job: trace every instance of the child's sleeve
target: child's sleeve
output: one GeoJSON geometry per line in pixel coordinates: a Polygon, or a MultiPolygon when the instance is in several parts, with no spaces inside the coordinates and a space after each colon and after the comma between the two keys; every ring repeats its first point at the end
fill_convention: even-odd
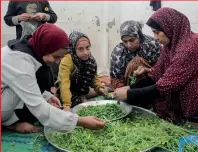
{"type": "Polygon", "coordinates": [[[66,55],[61,61],[60,65],[59,66],[59,73],[58,77],[59,81],[60,97],[63,103],[63,106],[71,106],[71,99],[72,95],[70,89],[70,79],[72,71],[73,67],[74,69],[72,59],[70,55],[66,55]]]}

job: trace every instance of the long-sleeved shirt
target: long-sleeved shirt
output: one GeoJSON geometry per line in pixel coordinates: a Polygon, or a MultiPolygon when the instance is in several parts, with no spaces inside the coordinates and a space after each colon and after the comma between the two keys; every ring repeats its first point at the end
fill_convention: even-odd
{"type": "MultiPolygon", "coordinates": [[[[71,112],[66,112],[54,107],[47,102],[51,95],[49,92],[45,91],[42,96],[37,82],[35,72],[41,67],[41,63],[40,63],[30,55],[19,51],[13,51],[7,46],[1,49],[2,57],[2,84],[1,89],[3,90],[8,87],[14,91],[18,96],[21,100],[20,102],[24,103],[33,115],[40,121],[42,125],[50,127],[59,130],[71,130],[75,128],[79,116],[71,112]]],[[[7,102],[7,101],[3,99],[2,102],[7,102]]],[[[14,109],[15,105],[12,105],[14,109]]]]}
{"type": "MultiPolygon", "coordinates": [[[[72,59],[71,54],[66,54],[62,60],[61,61],[59,68],[58,80],[60,92],[61,101],[62,101],[64,106],[71,106],[71,100],[72,94],[70,90],[71,84],[71,78],[75,73],[77,69],[77,68],[74,63],[72,59]]],[[[99,79],[98,79],[97,75],[96,75],[93,81],[93,86],[96,92],[98,91],[98,89],[102,87],[103,88],[102,84],[101,84],[99,79]]]]}
{"type": "Polygon", "coordinates": [[[4,16],[4,20],[7,25],[10,26],[16,26],[16,38],[19,39],[21,38],[22,32],[22,28],[18,19],[19,15],[24,14],[22,13],[27,13],[32,15],[38,13],[45,13],[46,17],[43,21],[28,21],[37,28],[40,25],[46,22],[53,23],[55,23],[57,20],[57,16],[53,10],[52,9],[48,1],[36,1],[22,2],[24,1],[19,2],[15,1],[10,1],[8,5],[8,9],[6,15],[4,16]]]}

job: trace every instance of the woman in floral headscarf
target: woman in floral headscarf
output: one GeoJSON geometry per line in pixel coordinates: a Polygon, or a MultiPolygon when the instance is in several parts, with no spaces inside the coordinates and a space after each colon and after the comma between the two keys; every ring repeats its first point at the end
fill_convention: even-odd
{"type": "MultiPolygon", "coordinates": [[[[161,8],[153,14],[151,18],[148,20],[147,25],[151,27],[153,31],[155,36],[164,46],[162,50],[159,58],[157,63],[150,71],[148,77],[134,85],[131,86],[131,89],[127,90],[127,89],[116,90],[115,94],[117,99],[126,99],[130,104],[134,104],[138,102],[146,102],[149,98],[154,100],[153,104],[155,112],[162,118],[175,122],[179,122],[183,118],[194,118],[198,117],[198,67],[198,34],[192,32],[190,27],[190,23],[187,17],[183,14],[171,8],[161,8]]],[[[144,68],[143,68],[137,71],[136,74],[140,75],[146,72],[144,68]]]]}
{"type": "Polygon", "coordinates": [[[114,49],[111,55],[111,67],[110,69],[111,83],[114,89],[117,88],[121,87],[128,84],[129,82],[129,78],[131,74],[140,65],[147,67],[151,67],[157,60],[158,57],[160,53],[160,43],[153,38],[142,33],[142,25],[141,23],[136,21],[130,20],[131,21],[126,21],[121,25],[120,30],[120,34],[122,42],[117,45],[114,49]]]}
{"type": "Polygon", "coordinates": [[[85,97],[89,92],[90,87],[94,88],[96,92],[102,95],[106,95],[104,87],[100,82],[97,76],[97,64],[95,59],[91,54],[90,50],[91,44],[89,39],[85,34],[78,32],[75,31],[71,33],[69,37],[71,50],[70,49],[70,54],[65,55],[60,64],[59,68],[58,81],[59,89],[58,91],[64,107],[65,107],[64,110],[69,110],[71,106],[72,107],[76,105],[85,101],[85,97]]]}

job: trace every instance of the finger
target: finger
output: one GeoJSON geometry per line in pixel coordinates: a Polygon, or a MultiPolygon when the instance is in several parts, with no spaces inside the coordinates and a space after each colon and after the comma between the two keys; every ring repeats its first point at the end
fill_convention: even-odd
{"type": "Polygon", "coordinates": [[[93,116],[94,119],[98,121],[102,122],[105,121],[95,116],[93,116]]]}
{"type": "Polygon", "coordinates": [[[151,68],[145,68],[146,73],[147,72],[151,72],[152,71],[151,68]]]}

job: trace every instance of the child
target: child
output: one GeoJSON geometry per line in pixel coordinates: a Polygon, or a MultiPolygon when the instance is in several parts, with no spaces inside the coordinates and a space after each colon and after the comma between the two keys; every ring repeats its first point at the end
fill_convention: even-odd
{"type": "Polygon", "coordinates": [[[95,58],[91,55],[91,51],[90,50],[91,44],[89,39],[85,34],[78,32],[74,31],[69,35],[70,44],[71,50],[70,48],[70,53],[65,55],[63,59],[62,59],[59,67],[58,82],[58,93],[63,103],[64,109],[65,111],[70,110],[70,107],[72,107],[78,104],[86,101],[86,99],[85,95],[87,95],[89,91],[90,87],[93,87],[95,91],[99,94],[103,95],[107,95],[104,87],[100,82],[97,76],[97,64],[95,58]]]}

